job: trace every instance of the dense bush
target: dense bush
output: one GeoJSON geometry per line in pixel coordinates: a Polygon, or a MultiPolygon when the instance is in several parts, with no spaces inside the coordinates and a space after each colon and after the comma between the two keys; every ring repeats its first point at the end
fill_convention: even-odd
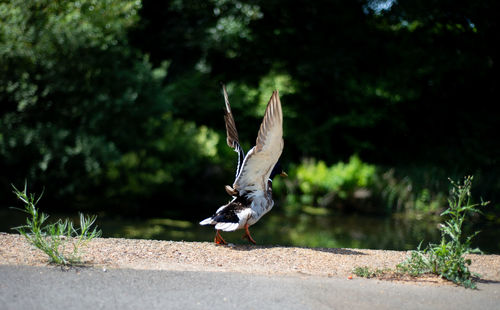
{"type": "Polygon", "coordinates": [[[296,175],[300,191],[302,193],[301,202],[308,204],[316,204],[320,206],[327,206],[331,204],[335,201],[345,201],[354,198],[360,190],[371,188],[373,185],[375,174],[375,167],[371,165],[364,163],[356,156],[352,156],[348,163],[340,162],[329,167],[322,161],[317,162],[310,160],[304,162],[296,168],[296,175]]]}
{"type": "Polygon", "coordinates": [[[137,19],[137,4],[133,1],[43,1],[29,2],[18,0],[0,3],[0,18],[2,22],[0,30],[0,56],[2,63],[0,70],[0,100],[2,104],[0,116],[0,164],[3,171],[8,171],[1,183],[20,183],[26,178],[48,186],[58,184],[51,192],[61,195],[71,195],[79,192],[93,182],[93,178],[100,174],[106,162],[118,158],[122,150],[134,146],[145,129],[143,125],[153,110],[157,109],[159,85],[147,60],[127,47],[126,31],[137,19]]]}
{"type": "Polygon", "coordinates": [[[304,205],[318,208],[326,208],[348,212],[375,213],[407,212],[414,213],[437,213],[444,207],[445,201],[444,189],[428,186],[429,180],[419,184],[415,180],[420,176],[416,175],[395,176],[394,169],[388,169],[363,162],[357,155],[350,156],[349,162],[340,162],[328,167],[324,161],[305,160],[299,165],[291,168],[289,180],[277,180],[275,184],[276,192],[287,196],[286,207],[290,213],[297,212],[304,205]]]}

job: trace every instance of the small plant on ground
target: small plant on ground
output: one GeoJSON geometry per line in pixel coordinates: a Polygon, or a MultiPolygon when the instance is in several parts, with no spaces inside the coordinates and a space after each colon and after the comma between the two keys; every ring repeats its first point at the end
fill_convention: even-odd
{"type": "Polygon", "coordinates": [[[412,251],[408,258],[397,266],[399,272],[405,273],[415,276],[427,273],[431,273],[439,275],[457,284],[462,285],[467,288],[475,288],[476,286],[473,280],[473,276],[479,276],[471,273],[468,267],[472,261],[464,256],[468,254],[483,253],[477,248],[471,248],[471,240],[480,232],[478,231],[468,236],[463,236],[463,224],[470,215],[474,213],[480,213],[479,207],[485,206],[490,202],[483,202],[476,204],[471,203],[471,189],[473,177],[469,176],[464,179],[462,184],[450,180],[452,188],[449,200],[449,207],[440,215],[446,217],[445,223],[440,225],[441,237],[441,242],[438,244],[429,244],[423,251],[420,244],[416,251],[412,251]]]}
{"type": "Polygon", "coordinates": [[[371,268],[367,266],[362,266],[364,267],[357,266],[359,267],[355,267],[352,271],[355,275],[359,277],[370,278],[379,277],[391,271],[390,269],[371,269],[371,268]]]}
{"type": "Polygon", "coordinates": [[[46,222],[49,216],[39,211],[36,206],[42,195],[37,198],[34,194],[28,194],[27,189],[26,183],[22,192],[13,186],[15,195],[24,203],[24,209],[15,208],[28,214],[25,225],[20,226],[13,228],[26,238],[29,242],[49,256],[50,262],[60,265],[70,265],[80,263],[81,252],[81,248],[86,245],[89,241],[100,236],[102,232],[95,227],[91,231],[91,227],[95,222],[96,216],[87,217],[80,213],[80,228],[75,228],[71,220],[60,220],[50,224],[46,222]]]}

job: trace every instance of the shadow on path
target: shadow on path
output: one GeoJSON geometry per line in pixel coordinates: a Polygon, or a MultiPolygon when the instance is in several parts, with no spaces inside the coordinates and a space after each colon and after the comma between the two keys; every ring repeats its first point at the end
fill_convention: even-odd
{"type": "Polygon", "coordinates": [[[271,246],[249,245],[233,245],[229,246],[234,250],[239,251],[251,251],[264,249],[268,249],[281,248],[279,249],[288,248],[296,248],[310,250],[323,252],[342,255],[368,255],[365,253],[350,249],[338,248],[323,248],[297,247],[275,246],[271,246]]]}

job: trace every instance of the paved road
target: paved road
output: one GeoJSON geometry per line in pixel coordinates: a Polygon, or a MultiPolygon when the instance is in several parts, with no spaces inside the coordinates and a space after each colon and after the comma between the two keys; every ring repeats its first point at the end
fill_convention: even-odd
{"type": "Polygon", "coordinates": [[[91,268],[81,268],[64,271],[56,267],[0,266],[0,309],[210,309],[371,309],[499,309],[500,301],[500,283],[479,284],[479,290],[467,290],[459,287],[400,284],[376,280],[356,279],[352,280],[306,276],[271,276],[228,273],[167,271],[119,270],[104,270],[91,268]]]}

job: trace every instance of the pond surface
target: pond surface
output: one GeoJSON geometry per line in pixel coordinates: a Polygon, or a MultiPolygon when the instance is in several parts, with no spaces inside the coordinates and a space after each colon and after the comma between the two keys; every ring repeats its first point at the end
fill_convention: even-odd
{"type": "MultiPolygon", "coordinates": [[[[265,216],[256,224],[250,228],[253,238],[261,245],[273,245],[315,247],[384,249],[395,250],[407,250],[416,249],[420,242],[425,245],[429,242],[439,242],[440,236],[438,219],[418,218],[410,218],[402,216],[382,217],[370,217],[355,215],[335,214],[312,214],[304,213],[293,216],[288,216],[271,212],[265,216]]],[[[112,237],[183,241],[213,241],[215,230],[210,226],[199,226],[198,221],[163,218],[135,219],[100,216],[97,223],[104,237],[112,237]]],[[[478,246],[486,253],[493,253],[500,254],[500,223],[485,222],[467,226],[468,231],[482,230],[474,240],[473,246],[478,246]]],[[[17,210],[0,210],[0,231],[7,232],[14,232],[9,228],[24,224],[25,220],[24,214],[17,210]]],[[[228,233],[223,231],[223,236],[227,242],[238,244],[244,244],[249,242],[241,239],[242,231],[228,233]]],[[[73,216],[74,223],[78,223],[78,218],[73,216]]],[[[57,215],[50,218],[57,219],[57,215]]]]}

